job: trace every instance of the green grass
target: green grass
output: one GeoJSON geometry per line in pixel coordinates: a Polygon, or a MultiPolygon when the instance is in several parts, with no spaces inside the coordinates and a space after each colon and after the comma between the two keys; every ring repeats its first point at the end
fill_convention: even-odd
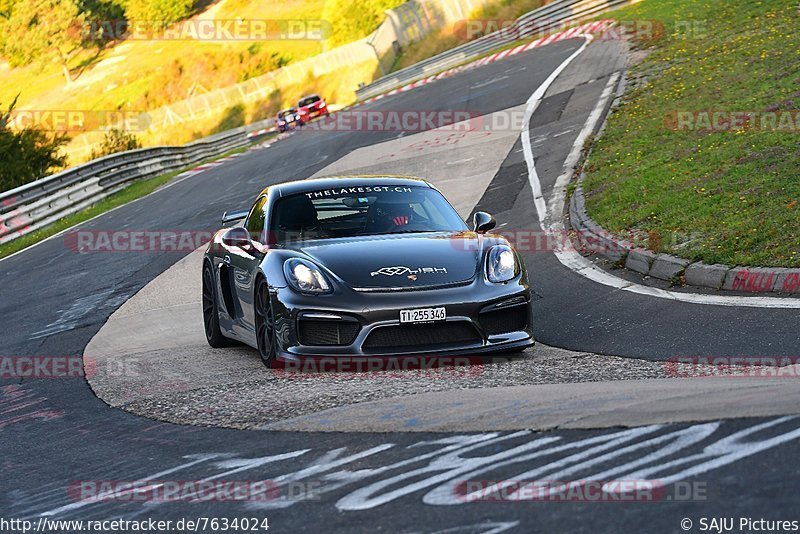
{"type": "Polygon", "coordinates": [[[85,209],[62,218],[52,224],[30,233],[4,244],[0,245],[0,258],[13,254],[67,229],[113,209],[148,195],[160,187],[166,184],[183,172],[200,165],[238,153],[245,151],[246,147],[230,151],[224,154],[184,168],[134,183],[85,209]]]}
{"type": "MultiPolygon", "coordinates": [[[[450,49],[469,42],[463,26],[458,31],[455,27],[446,27],[431,33],[419,40],[404,47],[391,66],[389,71],[393,72],[410,66],[450,49]]],[[[489,21],[511,21],[526,13],[542,6],[553,0],[499,0],[476,10],[467,18],[489,21]]],[[[504,50],[519,43],[502,43],[498,41],[498,48],[490,53],[504,50]]],[[[487,22],[487,26],[492,23],[487,22]]]]}
{"type": "Polygon", "coordinates": [[[647,0],[632,7],[610,13],[616,20],[662,20],[667,30],[663,38],[640,43],[651,52],[630,74],[632,83],[621,106],[610,116],[605,132],[595,145],[585,168],[588,172],[584,186],[589,214],[600,224],[615,233],[639,232],[661,237],[657,249],[691,259],[735,265],[800,266],[800,153],[798,132],[752,130],[722,131],[675,130],[667,126],[675,112],[713,110],[755,112],[795,110],[800,102],[800,14],[796,0],[776,0],[752,2],[730,2],[722,0],[647,0]],[[700,21],[699,34],[674,33],[675,21],[700,21]]]}

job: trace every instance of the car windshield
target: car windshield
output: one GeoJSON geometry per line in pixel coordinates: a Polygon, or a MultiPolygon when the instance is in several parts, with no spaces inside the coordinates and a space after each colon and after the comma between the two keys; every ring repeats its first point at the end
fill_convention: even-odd
{"type": "Polygon", "coordinates": [[[462,231],[468,228],[457,213],[438,191],[427,187],[391,186],[375,185],[326,189],[289,196],[278,200],[273,209],[270,226],[271,233],[279,243],[304,240],[418,232],[462,231]]]}
{"type": "Polygon", "coordinates": [[[299,105],[301,107],[307,106],[314,103],[319,101],[320,100],[320,96],[312,95],[314,96],[309,96],[304,98],[300,100],[299,105]]]}
{"type": "Polygon", "coordinates": [[[293,108],[291,109],[284,110],[278,113],[279,118],[285,118],[286,116],[291,114],[295,112],[295,111],[293,108]]]}

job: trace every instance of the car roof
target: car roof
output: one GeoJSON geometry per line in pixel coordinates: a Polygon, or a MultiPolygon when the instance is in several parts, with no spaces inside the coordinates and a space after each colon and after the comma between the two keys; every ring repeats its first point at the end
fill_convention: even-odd
{"type": "Polygon", "coordinates": [[[320,97],[318,94],[314,93],[301,97],[298,101],[313,97],[317,98],[321,98],[320,97]]]}
{"type": "Polygon", "coordinates": [[[281,183],[269,186],[262,191],[263,195],[269,190],[277,191],[278,196],[286,196],[295,194],[335,188],[378,186],[401,186],[432,187],[424,180],[416,177],[397,175],[351,175],[349,176],[335,176],[294,181],[281,183]]]}

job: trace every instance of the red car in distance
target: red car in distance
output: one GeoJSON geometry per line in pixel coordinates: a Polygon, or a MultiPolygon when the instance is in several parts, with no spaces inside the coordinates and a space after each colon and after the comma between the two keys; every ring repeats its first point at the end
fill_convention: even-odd
{"type": "Polygon", "coordinates": [[[312,93],[311,95],[305,96],[298,101],[297,109],[300,117],[300,124],[305,124],[320,116],[328,116],[329,114],[326,102],[318,95],[312,93]]]}

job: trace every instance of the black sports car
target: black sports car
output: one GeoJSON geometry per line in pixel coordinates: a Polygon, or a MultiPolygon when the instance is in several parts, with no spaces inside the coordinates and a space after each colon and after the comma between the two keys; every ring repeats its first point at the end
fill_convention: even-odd
{"type": "Polygon", "coordinates": [[[494,219],[486,213],[476,213],[472,232],[440,192],[424,180],[391,176],[319,178],[279,184],[264,189],[248,212],[225,213],[222,225],[237,223],[216,233],[204,256],[202,301],[206,336],[211,347],[226,346],[232,339],[256,347],[265,365],[277,359],[293,361],[316,356],[482,355],[499,351],[517,352],[534,343],[527,272],[520,256],[502,236],[485,233],[495,227],[494,219]]]}

